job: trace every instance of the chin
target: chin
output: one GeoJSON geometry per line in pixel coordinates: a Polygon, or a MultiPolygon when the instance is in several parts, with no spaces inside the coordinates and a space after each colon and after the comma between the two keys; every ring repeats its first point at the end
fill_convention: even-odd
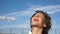
{"type": "Polygon", "coordinates": [[[35,23],[31,24],[34,25],[38,25],[35,23]]]}
{"type": "Polygon", "coordinates": [[[32,24],[32,27],[40,27],[41,28],[43,26],[36,24],[32,24]]]}
{"type": "Polygon", "coordinates": [[[32,27],[39,27],[36,25],[32,25],[32,27]]]}
{"type": "Polygon", "coordinates": [[[38,24],[32,24],[32,26],[37,27],[38,27],[38,24]]]}

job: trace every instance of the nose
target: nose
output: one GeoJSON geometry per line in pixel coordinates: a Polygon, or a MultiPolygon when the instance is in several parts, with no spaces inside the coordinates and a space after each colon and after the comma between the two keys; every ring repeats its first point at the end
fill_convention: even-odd
{"type": "Polygon", "coordinates": [[[38,17],[36,17],[35,16],[34,21],[38,21],[38,17]]]}
{"type": "Polygon", "coordinates": [[[38,19],[37,15],[34,19],[38,19]]]}

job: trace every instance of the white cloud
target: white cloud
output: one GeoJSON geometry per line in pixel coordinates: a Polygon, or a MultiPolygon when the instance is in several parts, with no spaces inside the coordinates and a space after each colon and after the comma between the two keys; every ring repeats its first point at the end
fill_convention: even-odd
{"type": "Polygon", "coordinates": [[[0,16],[0,20],[4,20],[13,21],[17,20],[13,17],[3,16],[0,16]]]}
{"type": "Polygon", "coordinates": [[[7,20],[11,20],[14,21],[17,20],[13,17],[6,17],[7,20]]]}
{"type": "Polygon", "coordinates": [[[56,5],[44,6],[39,6],[33,7],[34,5],[31,6],[30,4],[31,7],[25,10],[26,11],[21,11],[8,14],[5,14],[5,15],[17,17],[20,16],[31,16],[35,11],[36,10],[41,10],[47,12],[49,14],[55,14],[56,12],[60,12],[60,5],[56,5]]]}
{"type": "Polygon", "coordinates": [[[60,12],[60,6],[59,8],[60,5],[52,5],[48,6],[44,6],[38,7],[33,8],[35,7],[29,8],[29,10],[33,10],[33,11],[37,10],[41,10],[47,12],[49,13],[47,14],[55,14],[56,12],[60,12]]]}
{"type": "Polygon", "coordinates": [[[5,19],[5,16],[1,17],[3,16],[0,16],[0,19],[5,19]]]}
{"type": "MultiPolygon", "coordinates": [[[[0,18],[1,19],[5,19],[6,17],[5,16],[13,16],[11,17],[7,17],[8,20],[16,20],[16,17],[25,16],[30,16],[37,10],[41,10],[47,12],[49,14],[54,14],[58,12],[60,12],[60,5],[55,5],[43,6],[31,5],[30,3],[30,8],[29,8],[24,11],[23,10],[18,12],[18,11],[12,13],[6,14],[5,13],[4,17],[0,18]],[[15,17],[15,18],[14,19],[14,17],[15,17]]],[[[1,17],[1,16],[0,15],[0,17],[1,17]]]]}
{"type": "Polygon", "coordinates": [[[49,14],[55,14],[57,12],[46,12],[49,14]]]}
{"type": "Polygon", "coordinates": [[[13,13],[7,14],[4,16],[11,16],[15,17],[22,16],[29,16],[34,13],[33,12],[33,11],[26,10],[26,11],[15,12],[13,13]]]}

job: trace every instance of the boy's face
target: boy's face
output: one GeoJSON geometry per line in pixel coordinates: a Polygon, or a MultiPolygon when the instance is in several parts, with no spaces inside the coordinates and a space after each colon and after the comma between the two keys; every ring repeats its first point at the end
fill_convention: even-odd
{"type": "Polygon", "coordinates": [[[43,22],[45,17],[44,16],[42,13],[36,13],[38,14],[34,15],[34,17],[32,17],[31,25],[37,27],[43,27],[43,22]]]}

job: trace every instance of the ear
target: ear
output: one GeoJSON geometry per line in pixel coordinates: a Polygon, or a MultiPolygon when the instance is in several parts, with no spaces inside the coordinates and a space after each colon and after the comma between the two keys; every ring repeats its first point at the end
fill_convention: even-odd
{"type": "Polygon", "coordinates": [[[43,27],[47,27],[46,22],[45,24],[44,22],[43,27]]]}

